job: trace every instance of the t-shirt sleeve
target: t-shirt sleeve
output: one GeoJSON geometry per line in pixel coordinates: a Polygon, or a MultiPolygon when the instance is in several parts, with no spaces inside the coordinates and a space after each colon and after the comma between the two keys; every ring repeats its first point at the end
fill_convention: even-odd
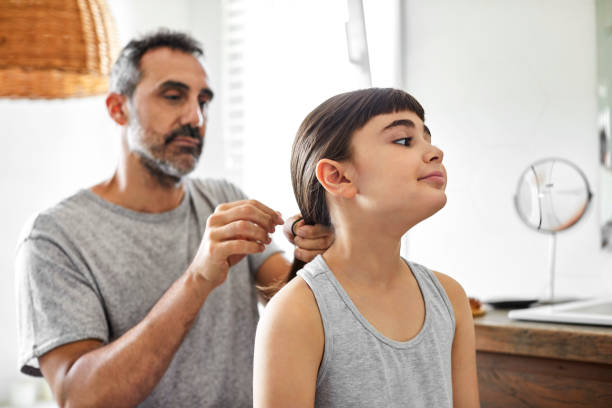
{"type": "Polygon", "coordinates": [[[61,345],[80,340],[95,339],[108,343],[109,333],[103,305],[95,289],[95,284],[81,271],[76,268],[67,255],[57,244],[46,239],[30,238],[23,241],[17,250],[16,265],[16,293],[17,297],[19,354],[18,361],[22,373],[41,377],[38,361],[38,357],[61,345]]]}

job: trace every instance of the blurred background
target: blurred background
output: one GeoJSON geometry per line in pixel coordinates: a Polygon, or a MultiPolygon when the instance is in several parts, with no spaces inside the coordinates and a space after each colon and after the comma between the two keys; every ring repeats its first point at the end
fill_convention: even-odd
{"type": "MultiPolygon", "coordinates": [[[[434,141],[444,152],[448,178],[446,208],[408,232],[403,250],[406,257],[455,277],[471,297],[539,297],[547,290],[548,239],[523,225],[514,209],[513,198],[521,172],[532,162],[545,157],[561,157],[572,161],[584,172],[595,195],[582,221],[558,237],[556,264],[558,295],[573,297],[612,295],[612,253],[601,246],[602,184],[598,119],[598,84],[596,23],[599,0],[362,0],[256,0],[107,0],[122,47],[134,36],[162,26],[187,31],[203,42],[207,69],[216,95],[210,110],[204,153],[195,176],[231,179],[250,195],[287,216],[297,213],[289,176],[289,154],[295,132],[306,114],[331,95],[372,85],[401,87],[421,101],[434,141]]],[[[31,404],[17,393],[37,393],[48,399],[40,384],[18,373],[13,260],[20,230],[31,216],[74,192],[110,177],[116,164],[119,145],[119,129],[107,116],[103,95],[75,98],[43,100],[0,98],[0,122],[4,127],[4,159],[0,161],[0,182],[2,186],[0,248],[0,404],[31,404]]],[[[292,254],[280,232],[275,239],[292,254]]]]}

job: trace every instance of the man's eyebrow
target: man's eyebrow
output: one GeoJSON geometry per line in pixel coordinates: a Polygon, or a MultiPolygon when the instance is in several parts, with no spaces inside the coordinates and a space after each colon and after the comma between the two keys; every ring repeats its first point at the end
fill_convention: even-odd
{"type": "Polygon", "coordinates": [[[214,96],[214,92],[209,88],[202,88],[200,92],[201,96],[202,94],[205,95],[207,97],[209,101],[213,99],[214,96]]]}
{"type": "Polygon", "coordinates": [[[163,90],[171,88],[180,88],[185,90],[189,90],[190,89],[188,85],[182,82],[178,81],[171,80],[167,80],[160,85],[159,88],[163,90]]]}
{"type": "MultiPolygon", "coordinates": [[[[187,91],[191,88],[186,84],[182,82],[178,81],[171,80],[167,80],[161,84],[159,88],[162,90],[179,88],[187,91]]],[[[214,96],[214,92],[210,88],[206,87],[200,90],[200,94],[206,96],[210,100],[212,100],[214,96]]]]}
{"type": "Polygon", "coordinates": [[[394,121],[388,125],[384,128],[383,127],[383,131],[394,127],[403,126],[413,128],[417,127],[416,126],[414,122],[410,120],[406,119],[400,119],[394,121]]]}

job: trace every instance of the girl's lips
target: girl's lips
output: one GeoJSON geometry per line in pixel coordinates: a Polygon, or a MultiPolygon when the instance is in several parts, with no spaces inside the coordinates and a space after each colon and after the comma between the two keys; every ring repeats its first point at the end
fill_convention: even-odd
{"type": "Polygon", "coordinates": [[[439,178],[443,180],[444,180],[444,175],[442,172],[436,171],[437,172],[433,172],[425,176],[418,179],[418,180],[422,180],[432,178],[439,178]]]}
{"type": "Polygon", "coordinates": [[[423,181],[430,182],[436,184],[443,185],[445,182],[445,178],[443,173],[441,172],[436,171],[418,179],[418,181],[423,181]]]}

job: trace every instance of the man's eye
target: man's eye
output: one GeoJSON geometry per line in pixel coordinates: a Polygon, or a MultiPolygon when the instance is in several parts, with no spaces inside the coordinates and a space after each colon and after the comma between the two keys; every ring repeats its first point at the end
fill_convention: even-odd
{"type": "Polygon", "coordinates": [[[180,95],[176,94],[168,94],[164,95],[164,98],[171,101],[178,101],[181,97],[180,95]]]}
{"type": "Polygon", "coordinates": [[[401,144],[405,146],[410,146],[412,143],[412,137],[408,137],[406,138],[402,138],[394,140],[393,143],[397,144],[401,144]]]}

